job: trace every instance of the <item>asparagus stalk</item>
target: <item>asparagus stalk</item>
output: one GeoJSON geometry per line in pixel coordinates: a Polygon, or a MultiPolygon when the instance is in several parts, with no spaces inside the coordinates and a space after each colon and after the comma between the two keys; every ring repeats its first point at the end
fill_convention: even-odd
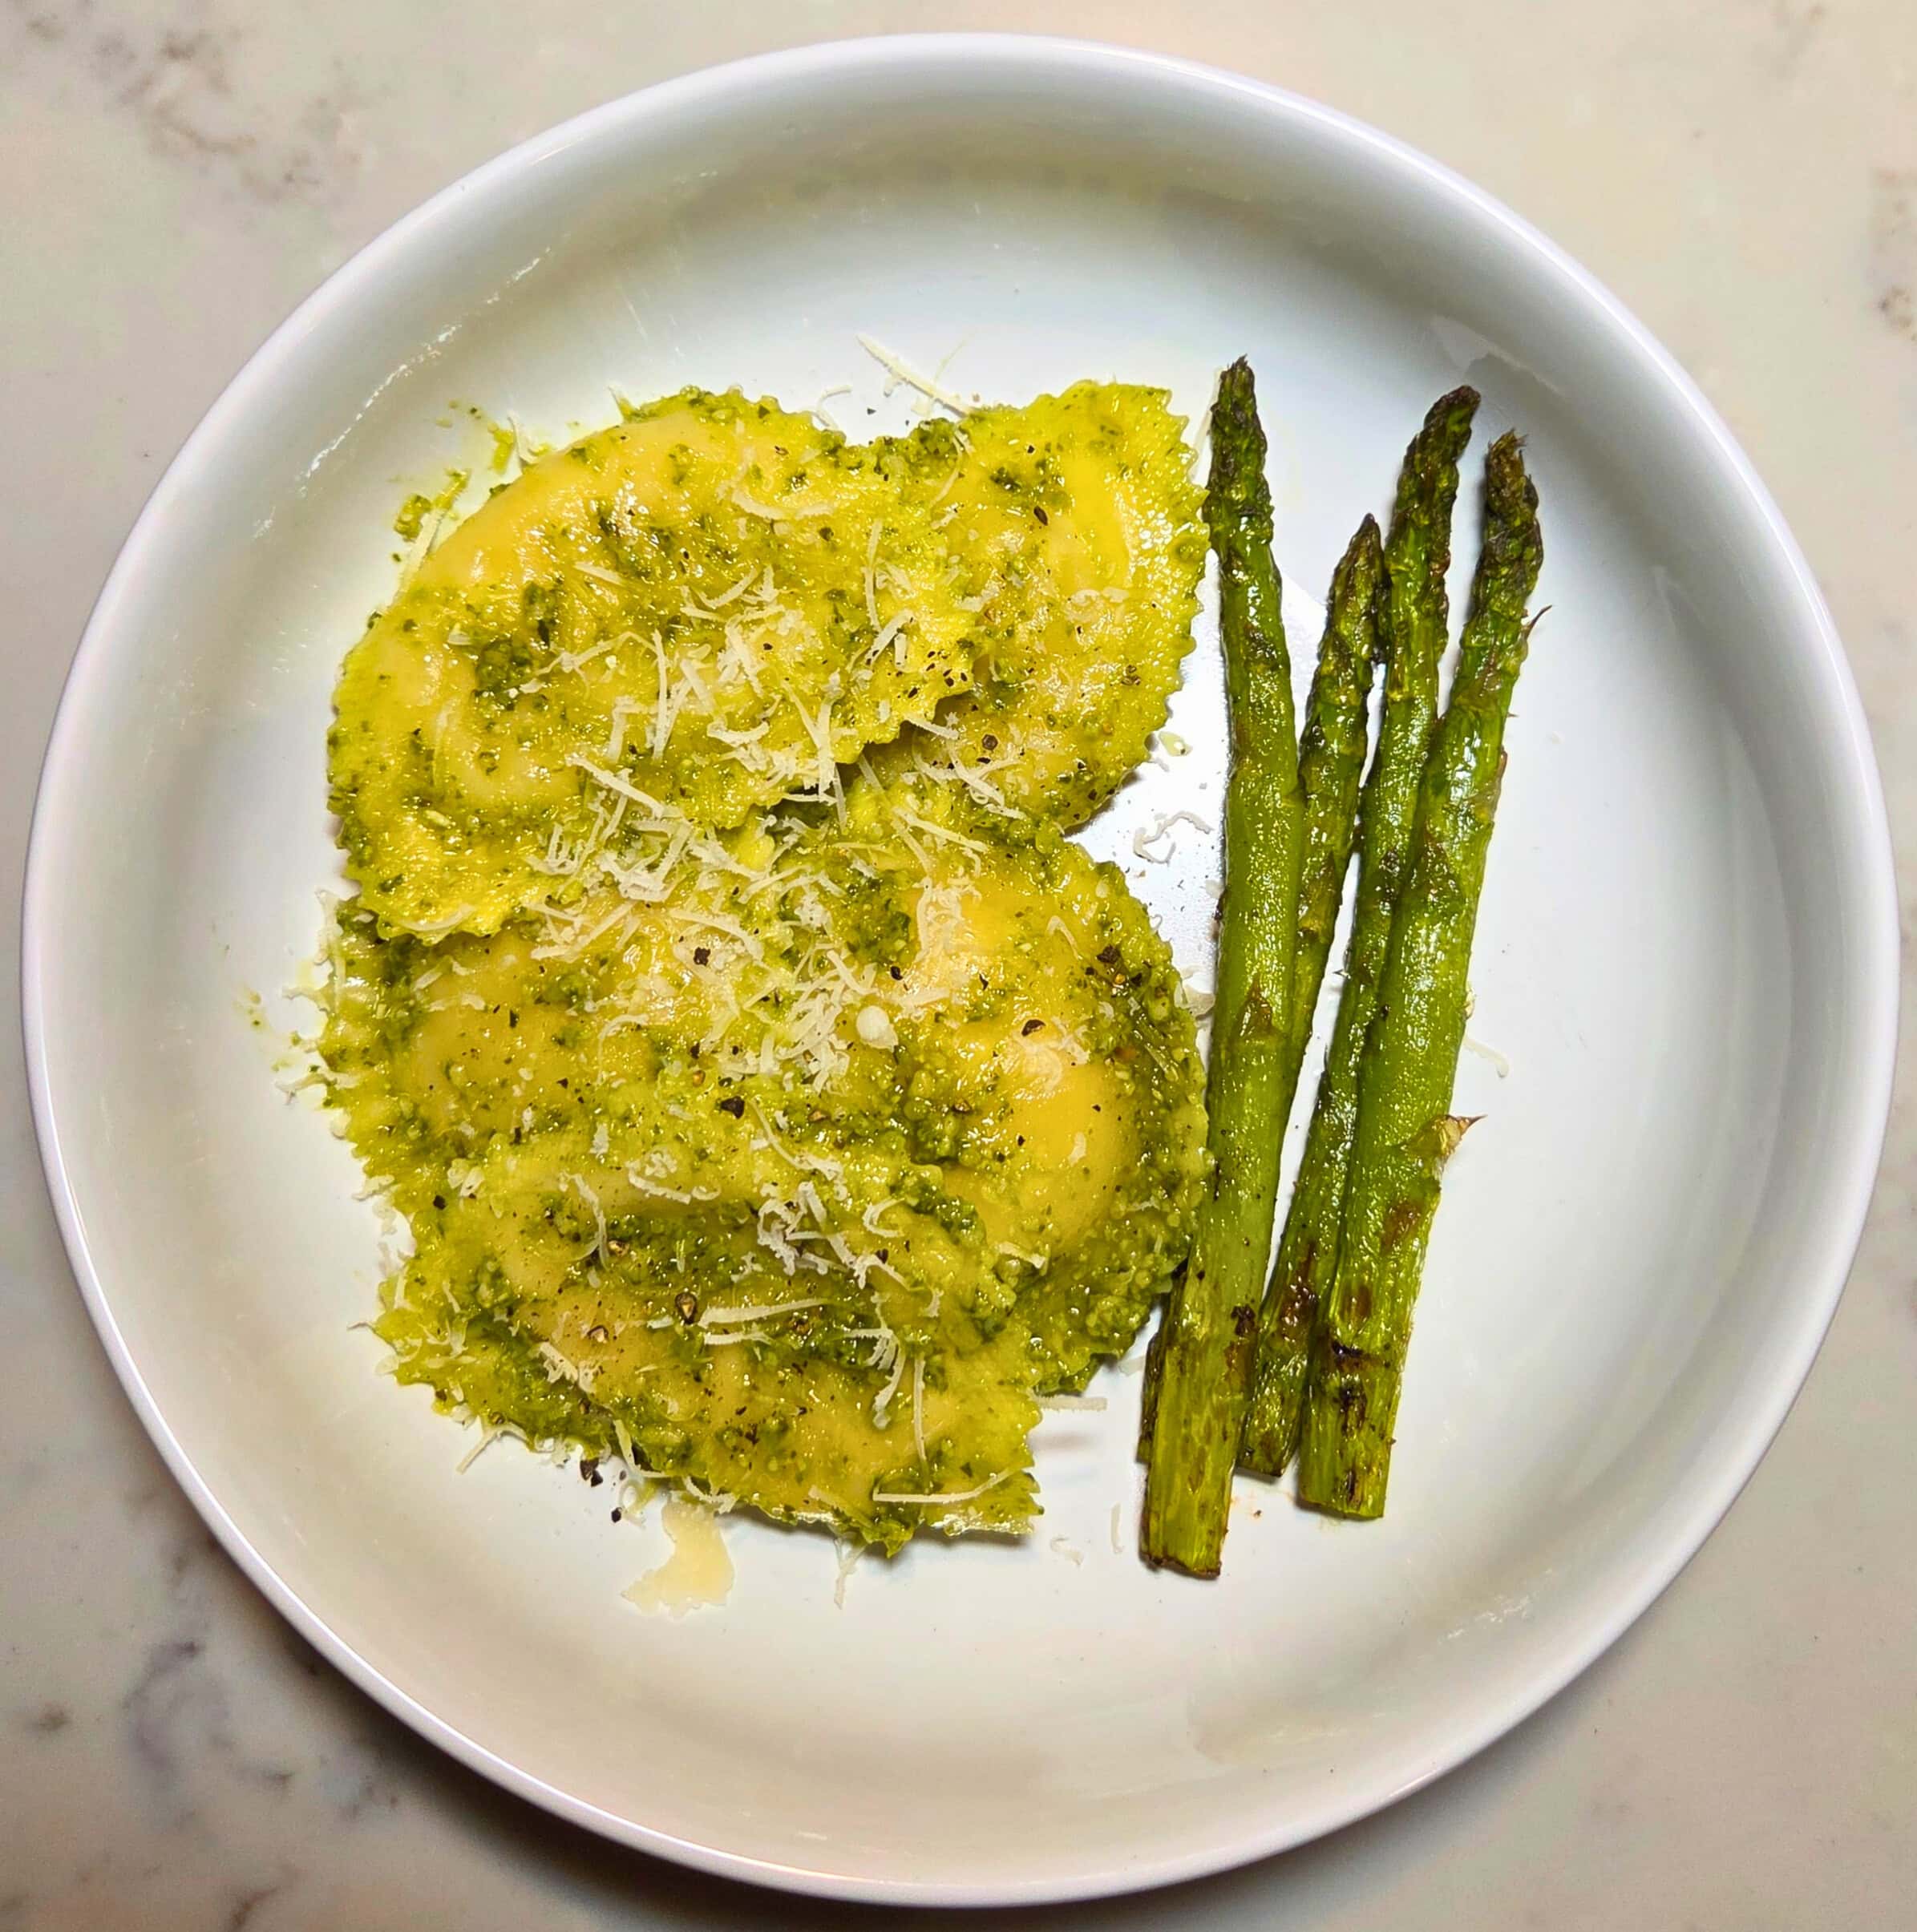
{"type": "Polygon", "coordinates": [[[1208,1143],[1214,1168],[1186,1271],[1171,1295],[1159,1347],[1141,1535],[1144,1560],[1207,1578],[1219,1570],[1249,1377],[1260,1283],[1269,1252],[1283,1133],[1297,1069],[1292,1050],[1292,1002],[1304,814],[1289,662],[1280,619],[1279,576],[1271,554],[1272,510],[1252,373],[1242,358],[1223,374],[1212,417],[1213,456],[1206,510],[1219,567],[1219,620],[1229,711],[1230,766],[1225,805],[1226,885],[1221,912],[1213,1041],[1207,1077],[1208,1143]]]}
{"type": "Polygon", "coordinates": [[[1276,1262],[1263,1300],[1252,1385],[1241,1450],[1242,1467],[1272,1477],[1280,1474],[1296,1449],[1317,1308],[1334,1270],[1357,1109],[1359,1069],[1388,950],[1416,813],[1418,783],[1437,712],[1439,670],[1447,638],[1448,608],[1445,584],[1459,461],[1480,398],[1463,387],[1438,400],[1407,450],[1384,560],[1385,592],[1381,614],[1386,681],[1377,753],[1364,790],[1359,827],[1360,877],[1337,1016],[1276,1262]]]}
{"type": "MultiPolygon", "coordinates": [[[[1376,520],[1367,515],[1334,572],[1329,604],[1300,742],[1300,781],[1304,802],[1298,932],[1293,974],[1289,1095],[1295,1092],[1339,911],[1355,835],[1357,802],[1368,740],[1367,706],[1377,657],[1378,602],[1383,574],[1381,540],[1376,520]]],[[[1149,1444],[1163,1364],[1162,1326],[1148,1349],[1140,1433],[1141,1454],[1149,1444]]]]}
{"type": "Polygon", "coordinates": [[[1505,435],[1488,453],[1485,532],[1454,687],[1422,776],[1410,861],[1359,1075],[1356,1128],[1337,1265],[1314,1342],[1298,1473],[1300,1501],[1344,1515],[1376,1518],[1385,1506],[1392,1437],[1412,1316],[1444,1164],[1469,1124],[1448,1111],[1466,1019],[1470,952],[1502,771],[1504,726],[1530,634],[1524,612],[1543,561],[1536,498],[1515,435],[1505,435]]]}
{"type": "Polygon", "coordinates": [[[1300,746],[1299,764],[1304,813],[1299,898],[1299,931],[1293,974],[1292,1042],[1294,1061],[1301,1062],[1310,1037],[1315,1009],[1337,923],[1355,835],[1359,797],[1368,740],[1367,709],[1377,657],[1378,595],[1385,564],[1377,520],[1367,515],[1336,568],[1300,746]]]}

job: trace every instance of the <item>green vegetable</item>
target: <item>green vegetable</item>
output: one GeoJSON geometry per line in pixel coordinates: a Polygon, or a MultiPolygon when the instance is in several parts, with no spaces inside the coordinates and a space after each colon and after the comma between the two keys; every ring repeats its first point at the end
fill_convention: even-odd
{"type": "Polygon", "coordinates": [[[1272,509],[1251,370],[1242,359],[1224,373],[1212,417],[1213,459],[1206,510],[1219,564],[1220,626],[1230,717],[1230,770],[1225,802],[1227,883],[1222,909],[1212,1051],[1207,1081],[1208,1147],[1215,1165],[1186,1271],[1171,1295],[1162,1331],[1141,1533],[1142,1554],[1148,1562],[1207,1577],[1219,1570],[1256,1333],[1258,1287],[1269,1251],[1280,1148],[1298,1065],[1292,1048],[1295,959],[1304,812],[1288,659],[1280,620],[1279,577],[1271,555],[1272,509]]]}
{"type": "Polygon", "coordinates": [[[1313,1016],[1339,913],[1353,844],[1369,733],[1367,709],[1377,658],[1378,605],[1384,565],[1380,533],[1375,519],[1367,515],[1334,572],[1328,612],[1300,739],[1300,767],[1305,814],[1300,890],[1299,934],[1293,974],[1292,1044],[1295,1057],[1301,1062],[1311,1034],[1313,1016]]]}
{"type": "Polygon", "coordinates": [[[1280,1473],[1296,1446],[1311,1340],[1319,1303],[1334,1269],[1356,1110],[1360,1062],[1373,1013],[1415,815],[1418,782],[1437,710],[1438,677],[1448,628],[1445,582],[1458,469],[1479,398],[1463,387],[1438,400],[1407,450],[1384,561],[1385,592],[1381,614],[1386,681],[1377,754],[1365,788],[1359,826],[1360,878],[1338,1012],[1278,1258],[1264,1296],[1240,1465],[1268,1477],[1280,1473]]]}
{"type": "Polygon", "coordinates": [[[1525,609],[1543,560],[1536,497],[1514,434],[1494,443],[1488,457],[1486,527],[1456,683],[1422,776],[1410,862],[1358,1079],[1357,1126],[1337,1267],[1314,1344],[1298,1477],[1301,1502],[1345,1515],[1377,1517],[1385,1506],[1391,1442],[1413,1312],[1444,1163],[1470,1123],[1448,1112],[1466,1013],[1468,961],[1502,770],[1504,726],[1530,634],[1525,609]]]}

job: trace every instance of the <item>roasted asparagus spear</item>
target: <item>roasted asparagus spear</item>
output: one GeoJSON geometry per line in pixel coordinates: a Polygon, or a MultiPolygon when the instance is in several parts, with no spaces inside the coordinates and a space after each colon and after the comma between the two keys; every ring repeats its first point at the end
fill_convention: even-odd
{"type": "Polygon", "coordinates": [[[1448,608],[1445,584],[1458,465],[1480,398],[1463,387],[1435,402],[1406,452],[1384,560],[1385,584],[1381,616],[1385,683],[1377,754],[1365,784],[1359,828],[1360,877],[1338,1011],[1277,1260],[1263,1299],[1253,1381],[1241,1453],[1242,1466],[1268,1477],[1280,1474],[1294,1451],[1300,1425],[1311,1338],[1335,1263],[1356,1113],[1358,1073],[1405,873],[1422,772],[1437,710],[1439,671],[1447,639],[1448,608]]]}
{"type": "Polygon", "coordinates": [[[1300,1501],[1341,1514],[1373,1518],[1382,1512],[1406,1346],[1442,1168],[1467,1125],[1449,1111],[1466,1019],[1469,957],[1502,771],[1504,726],[1530,635],[1525,610],[1543,561],[1536,493],[1526,471],[1518,439],[1507,434],[1493,446],[1487,460],[1485,532],[1455,684],[1422,773],[1409,860],[1357,1078],[1356,1121],[1337,1262],[1313,1338],[1298,1480],[1300,1501]]]}
{"type": "Polygon", "coordinates": [[[1377,618],[1383,569],[1381,535],[1375,519],[1367,515],[1336,568],[1300,743],[1300,771],[1304,821],[1299,898],[1299,932],[1293,973],[1292,1037],[1294,1058],[1303,1061],[1343,896],[1354,839],[1369,734],[1367,709],[1377,656],[1377,618]]]}
{"type": "Polygon", "coordinates": [[[1214,410],[1207,513],[1219,566],[1220,634],[1227,677],[1230,762],[1225,807],[1226,883],[1221,911],[1212,1045],[1207,1077],[1208,1145],[1215,1167],[1186,1270],[1170,1298],[1152,1371],[1155,1380],[1140,1542],[1146,1561],[1205,1577],[1218,1573],[1248,1384],[1260,1287],[1269,1253],[1284,1127],[1296,1075],[1292,1008],[1304,815],[1290,668],[1280,613],[1280,580],[1271,554],[1272,506],[1264,472],[1266,447],[1248,366],[1241,359],[1224,373],[1214,410]]]}

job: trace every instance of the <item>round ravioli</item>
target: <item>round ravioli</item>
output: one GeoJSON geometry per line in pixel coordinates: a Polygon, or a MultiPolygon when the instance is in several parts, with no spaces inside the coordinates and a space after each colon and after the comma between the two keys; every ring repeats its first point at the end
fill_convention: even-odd
{"type": "Polygon", "coordinates": [[[1083,384],[1023,406],[985,409],[930,433],[963,444],[953,482],[943,499],[941,532],[978,586],[970,692],[942,707],[934,723],[875,754],[874,766],[885,778],[930,765],[956,774],[986,811],[1017,809],[1071,829],[1089,819],[1147,756],[1151,734],[1163,725],[1187,652],[1207,547],[1182,420],[1170,412],[1164,391],[1133,386],[1083,384]]]}
{"type": "Polygon", "coordinates": [[[968,568],[932,524],[931,495],[951,475],[951,454],[933,439],[857,445],[767,403],[688,390],[536,463],[459,524],[362,636],[344,664],[330,742],[330,786],[350,875],[386,926],[424,934],[490,931],[548,894],[556,867],[613,813],[729,828],[779,798],[834,793],[839,766],[968,685],[974,616],[968,568]]]}
{"type": "Polygon", "coordinates": [[[676,860],[662,896],[641,902],[609,891],[483,937],[382,939],[370,915],[349,914],[326,1055],[353,1142],[413,1224],[417,1250],[378,1325],[410,1379],[490,1421],[595,1444],[623,1438],[644,1465],[789,1521],[817,1521],[893,1547],[916,1528],[1016,1527],[1033,1510],[1025,1441],[1038,1394],[1080,1387],[1098,1360],[1125,1349],[1183,1251],[1203,1172],[1203,1120],[1194,1034],[1164,948],[1121,878],[1045,828],[1013,842],[977,839],[936,787],[853,785],[840,820],[741,833],[676,860]]]}

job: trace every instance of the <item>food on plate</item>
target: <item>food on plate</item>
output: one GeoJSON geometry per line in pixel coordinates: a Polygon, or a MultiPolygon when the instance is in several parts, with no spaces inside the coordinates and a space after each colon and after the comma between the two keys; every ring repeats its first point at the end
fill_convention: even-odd
{"type": "Polygon", "coordinates": [[[1368,709],[1378,655],[1377,620],[1384,567],[1381,536],[1374,518],[1366,515],[1335,570],[1300,744],[1300,778],[1305,805],[1299,898],[1299,930],[1293,979],[1291,1049],[1295,1063],[1304,1059],[1337,926],[1356,835],[1358,804],[1369,742],[1368,709]]]}
{"type": "Polygon", "coordinates": [[[1536,498],[1515,434],[1498,438],[1487,459],[1485,533],[1451,696],[1440,719],[1438,689],[1448,627],[1445,585],[1458,466],[1479,398],[1466,388],[1440,399],[1407,451],[1391,533],[1379,558],[1375,527],[1362,527],[1337,572],[1299,766],[1306,828],[1292,984],[1292,1047],[1301,1055],[1352,846],[1374,608],[1386,673],[1378,745],[1357,812],[1360,880],[1338,1010],[1297,1182],[1261,1309],[1243,1287],[1271,1244],[1267,1172],[1287,1123],[1298,1060],[1283,1068],[1269,1043],[1286,1013],[1278,998],[1248,988],[1242,950],[1258,937],[1257,917],[1292,891],[1285,847],[1248,860],[1254,836],[1285,807],[1252,751],[1277,726],[1243,661],[1251,653],[1282,661],[1268,555],[1270,523],[1249,374],[1234,369],[1221,384],[1208,513],[1219,559],[1232,758],[1220,944],[1220,1013],[1207,1089],[1215,1177],[1148,1364],[1141,1449],[1147,1465],[1141,1549],[1147,1561],[1207,1577],[1218,1574],[1231,1502],[1230,1458],[1255,1474],[1278,1475],[1299,1445],[1299,1501],[1346,1517],[1381,1514],[1410,1324],[1444,1164],[1470,1123],[1450,1112],[1466,1017],[1470,952],[1503,762],[1503,730],[1531,631],[1525,610],[1543,561],[1536,498]]]}
{"type": "Polygon", "coordinates": [[[1525,608],[1543,563],[1536,497],[1515,435],[1505,434],[1488,452],[1485,532],[1454,684],[1423,767],[1404,885],[1362,1062],[1337,1267],[1316,1322],[1298,1474],[1300,1501],[1343,1515],[1377,1517],[1385,1507],[1392,1437],[1412,1316],[1444,1164],[1470,1122],[1450,1114],[1450,1096],[1468,1009],[1467,969],[1504,763],[1503,732],[1531,633],[1525,608]]]}
{"type": "MultiPolygon", "coordinates": [[[[969,412],[961,427],[966,449],[939,516],[973,572],[989,586],[971,632],[974,652],[970,690],[940,710],[938,722],[948,756],[985,804],[1034,810],[1069,830],[1088,820],[1147,756],[1150,734],[1164,724],[1189,638],[1206,544],[1181,422],[1165,408],[1159,391],[1081,382],[1056,399],[1024,409],[992,408],[969,412]]],[[[920,750],[911,736],[872,756],[882,774],[910,762],[920,750]]]]}
{"type": "Polygon", "coordinates": [[[482,1424],[669,1478],[692,1493],[895,1550],[917,1530],[1018,1530],[1036,1511],[1026,1437],[1045,1396],[1079,1391],[1098,1362],[1127,1348],[1187,1248],[1205,1161],[1195,1030],[1167,949],[1123,880],[1062,835],[1142,758],[1187,650],[1203,547],[1180,428],[1155,390],[1087,386],[863,447],[739,397],[680,396],[535,464],[452,533],[354,650],[341,679],[330,774],[357,895],[338,907],[323,1053],[330,1105],[412,1236],[375,1325],[405,1380],[482,1424]]]}
{"type": "Polygon", "coordinates": [[[1479,401],[1475,391],[1461,388],[1435,402],[1405,454],[1385,556],[1385,588],[1380,625],[1385,688],[1376,754],[1364,788],[1358,832],[1359,879],[1337,1012],[1273,1273],[1263,1299],[1251,1400],[1242,1449],[1243,1466],[1271,1477],[1280,1474],[1293,1454],[1302,1421],[1310,1339],[1335,1266],[1357,1110],[1358,1077],[1401,890],[1416,810],[1418,783],[1435,718],[1447,623],[1446,578],[1458,468],[1479,401]]]}
{"type": "Polygon", "coordinates": [[[1188,1262],[1171,1296],[1153,1355],[1154,1389],[1140,1541],[1144,1559],[1204,1577],[1217,1574],[1247,1392],[1260,1287],[1268,1259],[1283,1135],[1299,1064],[1290,1047],[1304,817],[1290,668],[1281,619],[1264,450],[1250,366],[1241,359],[1224,373],[1211,417],[1212,461],[1205,510],[1219,565],[1219,619],[1231,725],[1225,816],[1225,887],[1219,918],[1217,980],[1206,1097],[1213,1176],[1200,1205],[1188,1262]]]}
{"type": "Polygon", "coordinates": [[[918,720],[970,681],[972,600],[985,586],[933,525],[932,500],[961,455],[948,431],[859,447],[766,402],[688,390],[538,460],[451,532],[347,656],[330,742],[330,781],[349,871],[364,903],[390,928],[420,932],[490,932],[550,896],[560,856],[588,839],[607,795],[595,772],[614,774],[628,802],[706,830],[730,829],[794,792],[831,793],[839,766],[918,720]]]}
{"type": "Polygon", "coordinates": [[[558,857],[589,836],[608,770],[664,814],[718,831],[795,797],[831,795],[840,767],[884,745],[887,775],[935,754],[991,810],[1029,810],[1066,827],[1082,822],[1144,756],[1187,652],[1204,544],[1181,426],[1158,390],[1087,383],[1021,409],[995,408],[860,446],[766,402],[687,390],[543,459],[491,497],[433,551],[349,655],[338,690],[329,775],[350,877],[389,928],[487,932],[548,896],[558,857]]]}
{"type": "Polygon", "coordinates": [[[343,922],[343,977],[326,1045],[353,1142],[410,1222],[418,1246],[378,1324],[408,1380],[425,1380],[487,1421],[538,1437],[561,1435],[789,1521],[819,1522],[891,1547],[919,1527],[1013,1526],[1032,1511],[1024,1443],[1039,1395],[1081,1388],[1098,1360],[1127,1347],[1183,1249],[1200,1162],[1195,1041],[1164,949],[1118,877],[1055,835],[949,843],[892,793],[855,780],[846,822],[734,837],[722,866],[695,858],[665,899],[633,902],[609,887],[560,919],[440,941],[381,940],[364,914],[343,922]],[[494,1352],[486,1382],[465,1373],[475,1326],[494,1352]]]}
{"type": "Polygon", "coordinates": [[[1159,390],[1093,382],[860,445],[770,402],[687,390],[528,465],[427,553],[346,658],[329,742],[330,790],[354,895],[336,907],[321,1053],[328,1105],[410,1238],[374,1323],[398,1376],[467,1421],[673,1483],[679,1494],[895,1552],[919,1531],[1024,1531],[1039,1509],[1027,1439],[1045,1400],[1074,1398],[1169,1295],[1144,1380],[1143,1557],[1201,1578],[1219,1574],[1236,1469],[1274,1477],[1296,1455],[1300,1501],[1344,1516],[1381,1514],[1410,1323],[1443,1164],[1468,1124],[1450,1113],[1477,907],[1541,550],[1535,496],[1515,434],[1489,452],[1485,533],[1451,697],[1439,716],[1452,513],[1478,397],[1462,388],[1439,400],[1407,450],[1389,536],[1367,515],[1337,566],[1300,731],[1252,372],[1240,359],[1220,379],[1203,506],[1179,421],[1159,390]],[[1167,948],[1119,872],[1072,841],[1147,756],[1187,653],[1209,534],[1228,714],[1224,875],[1208,1069],[1167,948]],[[1355,848],[1359,874],[1336,1021],[1270,1278],[1280,1151],[1355,848]]]}

